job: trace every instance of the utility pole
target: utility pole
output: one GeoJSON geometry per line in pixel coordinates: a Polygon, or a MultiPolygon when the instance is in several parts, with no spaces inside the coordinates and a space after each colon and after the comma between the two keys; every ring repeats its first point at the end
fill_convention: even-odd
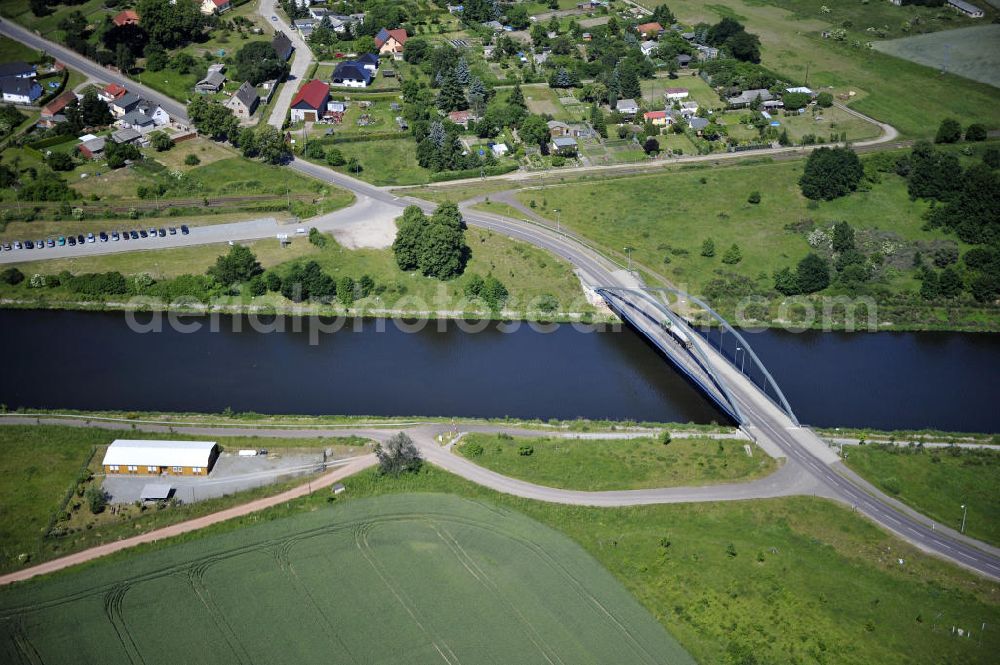
{"type": "Polygon", "coordinates": [[[627,267],[628,272],[632,272],[632,263],[631,254],[634,249],[630,246],[626,246],[622,249],[627,253],[628,259],[628,269],[627,267]]]}
{"type": "Polygon", "coordinates": [[[561,216],[561,210],[559,209],[554,209],[554,211],[557,215],[557,232],[561,232],[561,226],[560,222],[561,216]]]}
{"type": "Polygon", "coordinates": [[[964,534],[965,530],[966,521],[967,513],[967,505],[962,503],[961,507],[963,511],[963,515],[961,524],[960,533],[964,534]]]}

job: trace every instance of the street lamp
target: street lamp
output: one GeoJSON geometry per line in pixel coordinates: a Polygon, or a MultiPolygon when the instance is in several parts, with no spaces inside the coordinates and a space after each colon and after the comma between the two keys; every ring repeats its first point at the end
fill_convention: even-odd
{"type": "Polygon", "coordinates": [[[742,352],[743,354],[740,367],[741,373],[744,373],[744,367],[746,354],[743,348],[737,345],[736,349],[736,353],[742,352]]]}
{"type": "Polygon", "coordinates": [[[960,533],[964,534],[965,527],[966,523],[967,509],[967,505],[962,503],[961,507],[963,511],[962,523],[961,524],[960,533]]]}
{"type": "Polygon", "coordinates": [[[559,209],[554,209],[554,211],[557,215],[557,232],[561,232],[561,227],[560,223],[561,217],[561,210],[559,209]]]}
{"type": "Polygon", "coordinates": [[[628,259],[628,272],[632,271],[631,264],[632,266],[631,253],[633,249],[631,246],[626,246],[622,249],[627,253],[628,259]]]}

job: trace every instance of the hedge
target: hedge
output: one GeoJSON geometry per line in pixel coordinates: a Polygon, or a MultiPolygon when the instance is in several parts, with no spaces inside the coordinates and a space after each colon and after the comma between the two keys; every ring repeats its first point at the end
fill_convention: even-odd
{"type": "Polygon", "coordinates": [[[495,176],[505,174],[516,170],[520,167],[516,164],[509,164],[507,165],[497,165],[485,167],[481,169],[470,169],[455,171],[445,171],[431,174],[429,179],[433,182],[438,182],[479,177],[481,174],[487,176],[495,176]]]}

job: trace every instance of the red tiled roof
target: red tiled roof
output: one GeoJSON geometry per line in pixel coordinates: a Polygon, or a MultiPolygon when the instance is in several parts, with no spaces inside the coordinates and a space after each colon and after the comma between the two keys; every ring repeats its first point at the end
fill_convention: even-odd
{"type": "Polygon", "coordinates": [[[644,118],[648,120],[666,118],[666,111],[652,111],[644,113],[644,118]]]}
{"type": "Polygon", "coordinates": [[[214,5],[219,8],[226,6],[230,4],[230,0],[213,0],[214,5]]]}
{"type": "MultiPolygon", "coordinates": [[[[408,36],[405,29],[399,28],[398,29],[386,30],[388,36],[394,38],[401,46],[404,45],[408,38],[408,36]]],[[[388,41],[388,37],[384,39],[380,39],[376,38],[376,46],[381,47],[384,43],[388,41]]]]}
{"type": "Polygon", "coordinates": [[[124,87],[116,83],[109,83],[103,90],[104,93],[110,96],[114,99],[116,99],[123,95],[127,93],[127,89],[124,87]]]}
{"type": "Polygon", "coordinates": [[[310,108],[320,110],[324,108],[329,94],[329,85],[323,81],[314,79],[305,84],[298,92],[292,101],[292,108],[301,103],[305,103],[310,108]]]}
{"type": "Polygon", "coordinates": [[[113,23],[117,26],[122,26],[128,24],[138,24],[140,20],[139,15],[134,10],[128,9],[117,14],[113,19],[113,23]]]}
{"type": "Polygon", "coordinates": [[[58,114],[70,103],[77,101],[76,95],[72,91],[67,91],[58,96],[41,109],[41,115],[47,117],[51,117],[58,114]]]}
{"type": "Polygon", "coordinates": [[[651,32],[663,32],[663,28],[661,24],[657,22],[652,22],[643,24],[637,26],[637,31],[641,34],[645,34],[651,32]]]}

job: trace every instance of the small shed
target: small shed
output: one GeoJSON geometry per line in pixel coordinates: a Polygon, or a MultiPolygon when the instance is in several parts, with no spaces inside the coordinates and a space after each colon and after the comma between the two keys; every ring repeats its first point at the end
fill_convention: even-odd
{"type": "Polygon", "coordinates": [[[143,501],[160,501],[169,499],[174,488],[169,484],[165,483],[150,483],[144,485],[140,493],[140,499],[143,501]]]}

